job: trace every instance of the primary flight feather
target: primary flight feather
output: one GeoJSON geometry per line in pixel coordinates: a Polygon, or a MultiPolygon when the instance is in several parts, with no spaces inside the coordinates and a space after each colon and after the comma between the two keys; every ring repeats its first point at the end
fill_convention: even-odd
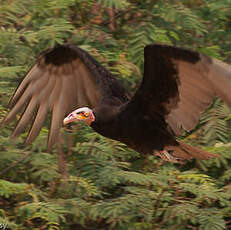
{"type": "Polygon", "coordinates": [[[217,95],[231,106],[231,65],[195,52],[171,46],[154,44],[146,46],[144,50],[144,72],[143,81],[132,98],[116,78],[85,51],[73,45],[67,45],[57,46],[41,55],[18,87],[10,102],[11,109],[3,122],[4,126],[14,120],[17,114],[24,109],[11,137],[17,137],[33,119],[32,124],[25,143],[32,143],[38,135],[46,119],[48,112],[52,111],[51,123],[48,140],[48,149],[50,149],[57,140],[58,132],[63,125],[75,121],[83,121],[104,136],[121,141],[142,154],[155,154],[168,161],[179,162],[193,158],[206,159],[216,155],[191,146],[183,142],[176,140],[176,136],[181,135],[183,130],[190,131],[197,125],[201,112],[205,110],[217,95]]]}

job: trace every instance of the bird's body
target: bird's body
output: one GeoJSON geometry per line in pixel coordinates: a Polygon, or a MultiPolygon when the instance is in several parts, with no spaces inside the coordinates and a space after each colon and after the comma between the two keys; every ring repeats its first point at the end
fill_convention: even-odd
{"type": "Polygon", "coordinates": [[[207,108],[215,97],[218,96],[231,106],[231,67],[224,63],[192,51],[165,45],[150,45],[145,48],[144,76],[141,84],[136,92],[132,97],[115,77],[86,52],[79,48],[71,45],[63,45],[54,48],[44,53],[28,73],[16,91],[11,100],[11,110],[3,122],[4,125],[14,120],[17,113],[26,107],[12,135],[14,137],[20,134],[29,123],[33,120],[26,142],[31,143],[37,137],[49,111],[52,110],[51,124],[48,142],[49,150],[56,141],[58,133],[65,117],[64,123],[83,120],[97,132],[107,137],[121,141],[142,154],[156,154],[169,161],[176,162],[193,158],[206,159],[214,155],[176,140],[176,136],[181,135],[183,130],[191,131],[198,122],[201,112],[207,108]],[[32,118],[35,112],[34,121],[32,118]],[[74,109],[78,109],[71,113],[74,109]]]}
{"type": "Polygon", "coordinates": [[[123,106],[119,106],[115,108],[113,113],[105,115],[106,113],[103,112],[107,107],[99,113],[95,113],[96,120],[89,125],[97,132],[106,137],[117,140],[125,144],[138,152],[142,154],[153,154],[158,156],[167,161],[178,163],[184,163],[185,160],[194,158],[203,159],[207,159],[211,157],[216,157],[216,154],[212,154],[207,152],[191,146],[179,141],[177,141],[173,131],[166,121],[162,115],[155,113],[150,116],[149,114],[145,114],[141,111],[137,112],[135,116],[131,116],[133,115],[123,111],[123,107],[127,107],[125,103],[123,106]]]}
{"type": "Polygon", "coordinates": [[[144,153],[152,153],[154,149],[159,150],[163,149],[165,145],[170,144],[176,143],[175,138],[172,134],[167,124],[163,118],[158,114],[153,114],[152,118],[148,115],[145,115],[142,111],[138,111],[135,115],[129,114],[123,111],[123,105],[114,110],[116,110],[108,119],[104,117],[104,113],[100,113],[97,117],[97,112],[95,122],[92,122],[91,127],[97,132],[109,138],[118,140],[126,144],[134,149],[139,152],[144,153]]]}

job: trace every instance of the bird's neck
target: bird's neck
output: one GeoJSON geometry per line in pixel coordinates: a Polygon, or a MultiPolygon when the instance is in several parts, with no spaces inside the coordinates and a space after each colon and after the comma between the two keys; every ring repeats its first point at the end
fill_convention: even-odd
{"type": "Polygon", "coordinates": [[[93,112],[95,116],[95,121],[91,123],[91,127],[97,132],[104,136],[111,138],[116,139],[116,136],[118,136],[118,132],[119,124],[118,118],[119,110],[120,112],[119,106],[110,106],[104,105],[94,109],[93,112]]]}
{"type": "Polygon", "coordinates": [[[120,110],[120,106],[102,105],[104,106],[96,107],[93,111],[93,112],[95,116],[95,123],[105,123],[112,122],[112,121],[118,114],[120,110]]]}

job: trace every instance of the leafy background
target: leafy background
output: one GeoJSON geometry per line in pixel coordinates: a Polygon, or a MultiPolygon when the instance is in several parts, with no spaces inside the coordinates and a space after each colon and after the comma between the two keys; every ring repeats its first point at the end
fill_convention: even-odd
{"type": "MultiPolygon", "coordinates": [[[[217,99],[203,115],[196,129],[182,137],[187,142],[213,152],[220,154],[221,158],[205,161],[193,160],[184,165],[178,165],[167,163],[151,155],[143,156],[120,143],[103,137],[92,131],[89,127],[79,124],[71,130],[62,130],[57,147],[50,153],[46,152],[46,140],[49,124],[49,120],[36,141],[30,146],[23,145],[26,133],[14,141],[10,141],[9,137],[13,128],[13,124],[1,129],[0,136],[0,224],[7,224],[7,229],[23,230],[28,229],[80,229],[107,229],[130,230],[170,229],[189,230],[219,230],[231,228],[231,132],[230,126],[231,114],[229,108],[217,99]]],[[[231,63],[231,0],[181,0],[175,1],[165,0],[15,0],[0,0],[0,114],[2,119],[7,112],[7,104],[16,87],[33,63],[40,52],[58,43],[71,42],[85,49],[122,81],[133,93],[142,78],[143,58],[143,47],[148,44],[160,42],[190,48],[231,63]]]]}

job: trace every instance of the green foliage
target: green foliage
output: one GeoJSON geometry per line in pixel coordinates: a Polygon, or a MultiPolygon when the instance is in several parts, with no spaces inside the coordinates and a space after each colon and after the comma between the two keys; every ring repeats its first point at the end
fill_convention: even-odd
{"type": "MultiPolygon", "coordinates": [[[[218,153],[221,157],[205,161],[194,160],[183,166],[165,163],[151,155],[143,156],[120,143],[103,137],[80,123],[71,130],[62,130],[60,141],[62,148],[54,148],[52,153],[46,152],[46,139],[48,132],[49,120],[36,140],[31,146],[23,146],[26,134],[13,141],[8,140],[14,125],[9,125],[0,131],[0,224],[6,224],[8,229],[20,230],[33,229],[105,229],[128,230],[172,229],[183,230],[193,229],[198,230],[212,229],[217,230],[230,229],[231,215],[231,153],[230,110],[217,99],[204,114],[197,128],[184,136],[184,141],[193,144],[212,152],[218,153]]],[[[189,48],[231,62],[231,28],[231,13],[230,0],[219,1],[213,0],[184,1],[102,0],[93,1],[71,0],[2,0],[0,7],[0,98],[1,102],[0,113],[1,118],[7,113],[7,104],[18,83],[34,62],[39,53],[57,43],[71,42],[85,49],[114,74],[121,77],[121,82],[133,92],[137,87],[141,79],[143,62],[143,49],[145,45],[155,42],[167,43],[189,48]]]]}
{"type": "Polygon", "coordinates": [[[99,0],[96,2],[101,3],[102,3],[103,6],[108,8],[123,9],[125,8],[129,5],[129,1],[125,0],[99,0]]]}
{"type": "Polygon", "coordinates": [[[11,197],[9,196],[13,194],[18,194],[23,193],[27,186],[26,184],[20,184],[12,183],[8,181],[2,180],[0,180],[0,196],[7,198],[11,197]]]}
{"type": "Polygon", "coordinates": [[[40,225],[42,225],[41,228],[56,229],[60,229],[60,223],[65,222],[65,215],[69,213],[66,209],[61,206],[56,202],[55,203],[45,202],[32,202],[34,203],[26,204],[19,208],[18,213],[19,218],[21,217],[24,221],[33,222],[33,220],[39,219],[40,225]]]}
{"type": "Polygon", "coordinates": [[[227,105],[223,104],[220,100],[216,100],[213,105],[211,109],[202,115],[201,119],[201,123],[203,126],[200,130],[200,131],[202,135],[202,141],[211,145],[213,145],[220,141],[224,143],[228,142],[230,133],[230,127],[228,124],[229,117],[230,113],[230,110],[227,105]],[[212,117],[213,119],[210,118],[212,117]]]}

